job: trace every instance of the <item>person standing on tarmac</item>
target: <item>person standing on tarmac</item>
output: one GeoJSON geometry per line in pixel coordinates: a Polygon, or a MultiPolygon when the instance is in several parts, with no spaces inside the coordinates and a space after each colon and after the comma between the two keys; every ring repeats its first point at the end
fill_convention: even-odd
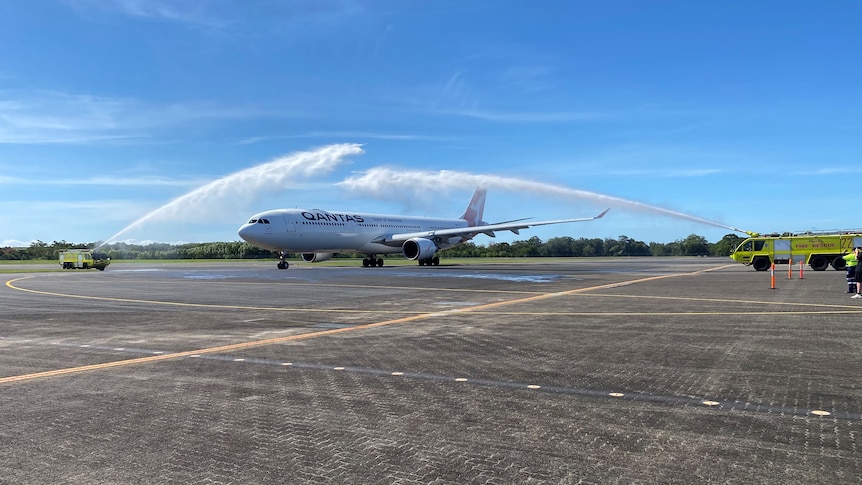
{"type": "Polygon", "coordinates": [[[851,298],[857,299],[862,297],[862,269],[858,268],[858,263],[862,258],[862,247],[857,247],[854,249],[857,262],[857,270],[854,277],[856,288],[855,287],[856,292],[851,298]]]}
{"type": "Polygon", "coordinates": [[[858,263],[857,254],[860,248],[856,247],[854,251],[843,256],[846,268],[846,281],[848,285],[847,293],[856,293],[856,283],[855,276],[858,263]]]}

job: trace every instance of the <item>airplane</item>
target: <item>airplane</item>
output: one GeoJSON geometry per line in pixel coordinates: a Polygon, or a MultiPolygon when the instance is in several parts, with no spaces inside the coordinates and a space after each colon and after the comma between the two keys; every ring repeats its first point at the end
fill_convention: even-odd
{"type": "Polygon", "coordinates": [[[490,224],[482,220],[487,189],[480,187],[475,192],[464,214],[458,219],[433,218],[311,209],[281,209],[266,211],[253,215],[248,222],[239,228],[237,235],[254,246],[279,252],[278,269],[287,269],[286,252],[300,253],[303,261],[311,263],[325,261],[342,252],[354,252],[366,255],[362,262],[363,267],[383,267],[383,260],[376,255],[402,253],[406,259],[418,261],[419,266],[438,266],[440,261],[437,252],[466,242],[481,233],[494,238],[496,231],[509,231],[519,235],[519,230],[536,226],[596,220],[604,216],[610,208],[593,217],[531,222],[526,218],[490,224]]]}

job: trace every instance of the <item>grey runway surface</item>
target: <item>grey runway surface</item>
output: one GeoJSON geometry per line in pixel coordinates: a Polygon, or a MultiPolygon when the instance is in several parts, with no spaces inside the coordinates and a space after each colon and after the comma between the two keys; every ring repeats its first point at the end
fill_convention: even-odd
{"type": "Polygon", "coordinates": [[[105,271],[0,275],[0,483],[138,484],[143,483],[397,483],[401,484],[524,483],[859,483],[862,473],[862,300],[850,300],[841,272],[775,273],[776,289],[771,289],[770,276],[721,258],[616,258],[519,264],[462,264],[446,259],[441,266],[327,267],[297,264],[282,272],[271,262],[187,264],[113,264],[105,271]]]}

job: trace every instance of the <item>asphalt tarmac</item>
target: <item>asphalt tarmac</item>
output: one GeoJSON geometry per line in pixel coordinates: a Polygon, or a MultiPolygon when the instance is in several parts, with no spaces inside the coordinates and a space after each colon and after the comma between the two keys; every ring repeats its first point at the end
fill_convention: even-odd
{"type": "Polygon", "coordinates": [[[849,299],[843,273],[778,269],[772,277],[722,258],[612,258],[520,264],[462,264],[444,259],[440,266],[328,267],[292,263],[289,270],[277,270],[274,262],[186,264],[113,264],[106,270],[0,275],[0,484],[287,483],[342,484],[705,483],[860,483],[862,472],[862,300],[849,299]]]}

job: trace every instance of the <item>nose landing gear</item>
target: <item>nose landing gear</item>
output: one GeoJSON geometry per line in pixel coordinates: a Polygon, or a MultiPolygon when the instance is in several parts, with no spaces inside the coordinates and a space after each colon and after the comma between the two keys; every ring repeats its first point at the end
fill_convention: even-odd
{"type": "Polygon", "coordinates": [[[279,254],[279,261],[277,265],[277,268],[281,270],[282,269],[286,269],[289,267],[289,263],[285,260],[286,254],[282,250],[279,254]]]}

